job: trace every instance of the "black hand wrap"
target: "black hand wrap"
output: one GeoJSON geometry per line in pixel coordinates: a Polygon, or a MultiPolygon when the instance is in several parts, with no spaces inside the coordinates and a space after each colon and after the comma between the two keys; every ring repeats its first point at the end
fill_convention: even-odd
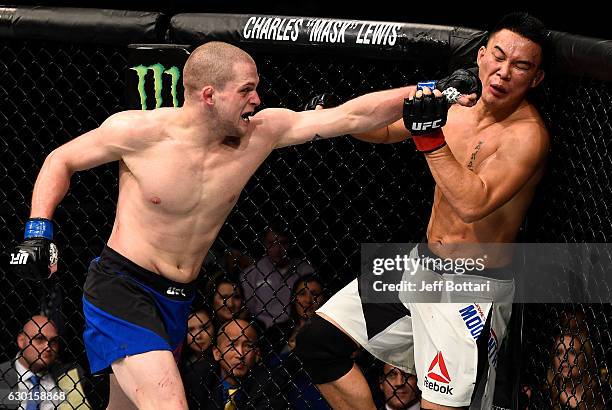
{"type": "Polygon", "coordinates": [[[311,100],[306,103],[304,110],[314,110],[319,105],[325,108],[330,108],[335,107],[341,104],[341,102],[338,96],[334,94],[330,93],[325,93],[318,95],[314,96],[311,100]]]}
{"type": "Polygon", "coordinates": [[[478,67],[467,69],[459,69],[455,71],[449,76],[439,80],[436,84],[436,88],[441,91],[447,98],[448,102],[452,104],[456,102],[460,95],[468,95],[474,93],[480,98],[482,91],[482,85],[478,76],[478,67]]]}
{"type": "Polygon", "coordinates": [[[57,271],[58,255],[58,251],[56,246],[52,240],[53,233],[52,226],[52,221],[41,218],[30,219],[26,225],[25,241],[16,247],[15,252],[11,254],[10,264],[16,274],[27,279],[34,280],[41,280],[50,278],[57,271]]]}

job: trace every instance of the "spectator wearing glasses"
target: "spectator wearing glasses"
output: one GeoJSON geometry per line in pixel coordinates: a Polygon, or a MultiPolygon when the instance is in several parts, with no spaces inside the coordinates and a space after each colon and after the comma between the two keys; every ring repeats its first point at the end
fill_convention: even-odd
{"type": "Polygon", "coordinates": [[[59,362],[59,353],[60,345],[57,328],[53,322],[45,316],[35,315],[27,321],[17,336],[16,340],[19,350],[15,359],[0,364],[0,407],[10,409],[40,410],[63,409],[90,409],[83,386],[84,372],[78,365],[59,362]]]}

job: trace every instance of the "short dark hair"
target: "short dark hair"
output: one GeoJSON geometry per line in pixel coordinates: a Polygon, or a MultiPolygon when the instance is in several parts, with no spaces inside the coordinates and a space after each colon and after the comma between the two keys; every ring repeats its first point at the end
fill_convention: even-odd
{"type": "Polygon", "coordinates": [[[255,321],[243,319],[232,319],[220,325],[214,337],[213,341],[215,346],[217,345],[220,337],[221,336],[229,337],[226,332],[226,328],[233,323],[236,323],[242,330],[241,332],[244,336],[244,331],[250,328],[254,329],[256,335],[256,339],[252,342],[257,342],[260,334],[263,334],[262,330],[257,322],[255,321]],[[244,328],[241,326],[239,321],[243,322],[247,325],[244,328]]]}
{"type": "Polygon", "coordinates": [[[520,35],[532,41],[540,46],[542,50],[542,57],[540,66],[541,70],[545,68],[545,62],[549,61],[548,31],[540,20],[526,12],[514,12],[505,15],[493,26],[489,32],[489,38],[494,34],[505,29],[520,35]]]}
{"type": "Polygon", "coordinates": [[[217,291],[220,285],[226,283],[232,285],[235,290],[237,290],[242,299],[244,300],[243,290],[239,283],[228,276],[225,275],[224,272],[219,272],[218,275],[214,276],[209,285],[207,293],[207,301],[209,302],[209,306],[213,306],[213,299],[218,292],[217,291]]]}
{"type": "Polygon", "coordinates": [[[292,287],[292,295],[295,296],[297,292],[298,287],[303,284],[306,283],[306,284],[310,282],[317,282],[323,289],[324,285],[320,277],[315,273],[310,273],[312,274],[307,274],[300,277],[295,281],[292,287]]]}
{"type": "Polygon", "coordinates": [[[321,287],[322,292],[321,296],[323,296],[324,300],[328,299],[326,290],[325,285],[320,276],[315,273],[311,273],[300,277],[295,281],[292,287],[292,298],[290,306],[290,317],[297,322],[298,318],[299,319],[296,308],[297,298],[297,290],[302,284],[306,284],[307,287],[309,282],[317,282],[321,287]]]}

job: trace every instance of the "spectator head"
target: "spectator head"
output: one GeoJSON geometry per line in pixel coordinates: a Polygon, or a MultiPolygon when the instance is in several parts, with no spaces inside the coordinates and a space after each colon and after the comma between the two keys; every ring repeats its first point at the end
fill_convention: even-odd
{"type": "Polygon", "coordinates": [[[310,274],[301,277],[294,283],[292,293],[294,296],[293,311],[294,317],[298,320],[306,320],[312,317],[317,309],[325,302],[325,296],[323,292],[323,287],[318,277],[314,275],[310,274]]]}
{"type": "Polygon", "coordinates": [[[188,320],[188,324],[187,345],[194,354],[200,354],[208,350],[211,346],[215,331],[211,316],[207,310],[203,308],[199,308],[191,313],[188,320]]]}
{"type": "Polygon", "coordinates": [[[36,373],[43,371],[55,363],[57,359],[59,351],[59,339],[57,329],[54,323],[45,316],[35,315],[26,323],[17,337],[17,344],[20,350],[20,362],[27,368],[36,373]]]}
{"type": "Polygon", "coordinates": [[[253,259],[248,255],[235,248],[229,248],[225,253],[223,257],[224,265],[227,272],[231,274],[238,273],[242,271],[250,266],[254,264],[253,259]]]}
{"type": "Polygon", "coordinates": [[[212,295],[210,295],[211,304],[215,317],[219,323],[223,323],[237,317],[242,311],[244,303],[244,299],[241,287],[229,279],[221,276],[216,279],[212,288],[212,295]]]}
{"type": "Polygon", "coordinates": [[[288,253],[290,245],[290,235],[287,229],[277,224],[268,227],[264,234],[263,243],[266,248],[267,254],[273,264],[283,266],[289,262],[289,255],[288,253]]]}
{"type": "Polygon", "coordinates": [[[409,374],[389,364],[384,364],[379,386],[384,396],[385,403],[390,408],[394,410],[406,409],[416,403],[420,398],[420,392],[417,386],[417,380],[416,375],[409,374]]]}
{"type": "Polygon", "coordinates": [[[564,333],[556,336],[554,340],[552,366],[554,374],[560,376],[565,379],[570,379],[579,380],[582,374],[589,370],[588,365],[589,359],[583,345],[581,338],[579,334],[573,335],[568,333],[564,333]]]}
{"type": "Polygon", "coordinates": [[[592,347],[586,334],[563,331],[554,338],[553,353],[550,367],[547,372],[547,380],[550,395],[554,408],[591,409],[598,409],[609,408],[604,405],[605,400],[600,388],[600,380],[595,370],[592,347]]]}
{"type": "Polygon", "coordinates": [[[258,336],[256,328],[253,324],[241,319],[237,319],[226,322],[222,325],[217,333],[215,346],[213,348],[213,355],[216,361],[218,361],[221,369],[221,376],[231,384],[235,384],[246,376],[251,369],[255,366],[259,356],[259,352],[256,341],[258,336]]]}

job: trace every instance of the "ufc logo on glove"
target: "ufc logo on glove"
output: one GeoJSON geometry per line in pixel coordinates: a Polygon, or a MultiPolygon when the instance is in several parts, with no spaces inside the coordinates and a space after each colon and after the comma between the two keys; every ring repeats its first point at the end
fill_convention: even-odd
{"type": "Polygon", "coordinates": [[[413,122],[411,127],[410,128],[411,130],[420,131],[424,131],[429,129],[434,130],[440,128],[442,125],[442,119],[439,119],[439,120],[423,122],[413,122]]]}
{"type": "Polygon", "coordinates": [[[29,254],[26,251],[20,250],[17,254],[11,253],[11,257],[10,264],[13,265],[26,265],[29,254]]]}

